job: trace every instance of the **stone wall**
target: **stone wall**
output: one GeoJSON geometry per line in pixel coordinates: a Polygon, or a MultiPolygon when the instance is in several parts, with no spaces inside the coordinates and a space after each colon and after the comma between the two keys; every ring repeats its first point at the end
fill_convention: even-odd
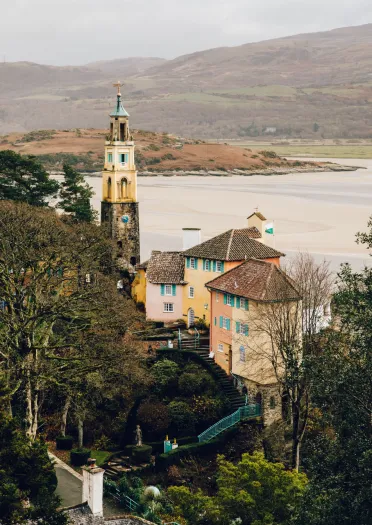
{"type": "Polygon", "coordinates": [[[118,258],[123,259],[133,267],[140,262],[140,241],[139,218],[139,207],[138,202],[111,203],[103,201],[101,204],[101,220],[103,224],[108,224],[110,229],[110,234],[113,239],[117,241],[118,245],[118,258]],[[128,222],[123,222],[122,217],[128,216],[128,222]]]}

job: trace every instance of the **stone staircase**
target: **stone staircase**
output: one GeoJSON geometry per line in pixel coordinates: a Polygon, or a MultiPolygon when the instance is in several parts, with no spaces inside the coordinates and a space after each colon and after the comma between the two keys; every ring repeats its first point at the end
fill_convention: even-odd
{"type": "Polygon", "coordinates": [[[184,351],[190,352],[197,355],[208,367],[223,391],[230,403],[233,411],[245,405],[245,397],[240,394],[240,393],[234,385],[233,378],[226,373],[220,366],[215,363],[214,359],[209,357],[210,349],[208,340],[201,340],[197,346],[194,340],[185,340],[181,342],[181,350],[184,351]]]}

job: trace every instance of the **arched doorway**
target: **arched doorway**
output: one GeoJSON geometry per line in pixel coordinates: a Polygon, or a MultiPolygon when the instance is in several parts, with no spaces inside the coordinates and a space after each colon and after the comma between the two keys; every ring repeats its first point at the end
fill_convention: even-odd
{"type": "Polygon", "coordinates": [[[193,309],[191,307],[188,311],[188,328],[193,327],[195,323],[195,313],[193,309]]]}
{"type": "Polygon", "coordinates": [[[126,178],[122,178],[121,180],[120,197],[122,199],[128,198],[127,197],[127,180],[126,178]]]}

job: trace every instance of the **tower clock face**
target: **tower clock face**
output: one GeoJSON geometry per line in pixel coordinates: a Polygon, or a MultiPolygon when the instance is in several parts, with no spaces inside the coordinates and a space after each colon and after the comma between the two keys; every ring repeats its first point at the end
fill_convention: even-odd
{"type": "Polygon", "coordinates": [[[129,217],[128,215],[124,215],[121,217],[121,221],[125,224],[127,224],[129,221],[129,217]]]}

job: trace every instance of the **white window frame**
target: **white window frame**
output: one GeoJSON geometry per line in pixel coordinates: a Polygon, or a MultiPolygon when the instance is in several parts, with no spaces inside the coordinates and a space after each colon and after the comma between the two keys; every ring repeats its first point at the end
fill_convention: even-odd
{"type": "Polygon", "coordinates": [[[242,344],[239,348],[239,362],[246,362],[246,349],[242,344]],[[244,356],[244,359],[242,359],[242,356],[244,356]],[[243,352],[242,350],[243,348],[243,352]]]}
{"type": "Polygon", "coordinates": [[[172,290],[172,285],[166,284],[165,283],[164,290],[164,295],[167,296],[171,296],[173,295],[172,290]]]}
{"type": "Polygon", "coordinates": [[[163,312],[166,313],[173,313],[174,311],[174,303],[164,303],[163,306],[163,312]]]}
{"type": "Polygon", "coordinates": [[[216,261],[216,272],[221,273],[222,273],[222,261],[216,261]]]}
{"type": "Polygon", "coordinates": [[[92,283],[91,282],[91,275],[92,274],[89,273],[85,274],[85,282],[88,284],[92,283]]]}
{"type": "Polygon", "coordinates": [[[211,269],[211,261],[207,259],[205,261],[204,268],[205,266],[205,271],[210,271],[211,269]]]}
{"type": "Polygon", "coordinates": [[[223,318],[223,329],[228,330],[228,326],[227,326],[229,319],[230,318],[224,317],[223,318]]]}
{"type": "Polygon", "coordinates": [[[193,257],[191,257],[190,260],[190,269],[195,269],[196,267],[196,263],[195,265],[196,259],[193,257]]]}
{"type": "Polygon", "coordinates": [[[228,293],[226,299],[226,303],[228,306],[232,306],[232,296],[229,294],[228,293]]]}
{"type": "Polygon", "coordinates": [[[218,346],[218,352],[223,353],[224,351],[224,349],[223,344],[219,343],[218,346]]]}
{"type": "Polygon", "coordinates": [[[195,296],[195,288],[193,286],[189,286],[189,298],[194,298],[195,296]]]}

